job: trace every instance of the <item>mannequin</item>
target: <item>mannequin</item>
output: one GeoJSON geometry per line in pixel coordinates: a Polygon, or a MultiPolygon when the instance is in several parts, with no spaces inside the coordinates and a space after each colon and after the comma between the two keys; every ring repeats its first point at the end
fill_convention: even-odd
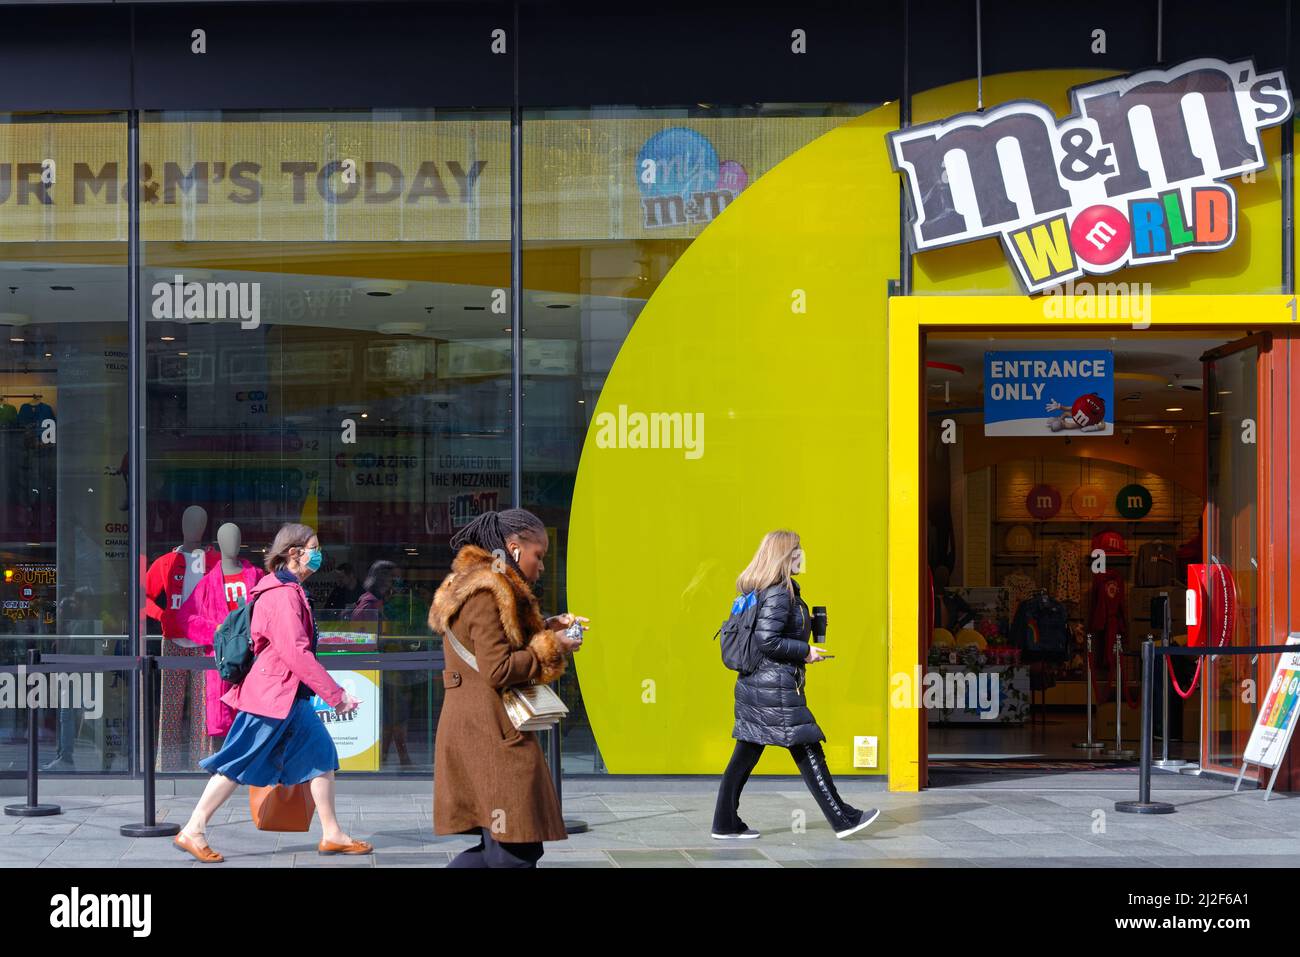
{"type": "MultiPolygon", "coordinates": [[[[203,507],[191,505],[182,514],[182,543],[158,558],[151,564],[146,575],[146,615],[159,621],[163,637],[163,655],[190,656],[203,653],[200,647],[186,636],[176,617],[207,572],[217,563],[217,553],[205,547],[204,541],[209,517],[203,507]]],[[[205,728],[205,680],[202,672],[163,669],[161,677],[157,771],[193,770],[213,749],[205,728]]]]}
{"type": "MultiPolygon", "coordinates": [[[[202,579],[177,614],[176,623],[184,632],[187,639],[208,656],[214,656],[214,634],[229,612],[245,603],[254,585],[265,575],[264,571],[238,556],[243,542],[240,529],[232,523],[225,523],[217,531],[220,560],[202,579]]],[[[235,711],[219,699],[234,686],[223,681],[216,669],[202,672],[205,682],[205,730],[209,737],[221,737],[228,733],[235,716],[235,711]]]]}

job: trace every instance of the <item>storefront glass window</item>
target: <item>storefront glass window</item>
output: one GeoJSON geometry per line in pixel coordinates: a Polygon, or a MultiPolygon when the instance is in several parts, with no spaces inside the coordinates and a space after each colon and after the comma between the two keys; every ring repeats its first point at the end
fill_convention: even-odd
{"type": "MultiPolygon", "coordinates": [[[[125,191],[127,128],[123,113],[67,115],[0,115],[0,345],[0,664],[21,664],[32,646],[44,654],[126,654],[129,577],[127,554],[127,375],[126,278],[128,215],[125,191]]],[[[91,675],[98,702],[80,699],[88,708],[45,709],[40,718],[41,755],[53,771],[95,772],[125,769],[129,731],[129,697],[123,673],[103,673],[102,690],[91,675]]],[[[0,712],[0,770],[22,770],[26,765],[27,711],[7,707],[0,712]]]]}
{"type": "MultiPolygon", "coordinates": [[[[231,599],[262,575],[264,552],[282,523],[299,521],[317,529],[325,555],[323,569],[305,583],[320,627],[320,653],[439,651],[425,621],[433,591],[450,566],[449,536],[481,510],[509,506],[502,479],[510,470],[509,213],[509,122],[502,113],[410,111],[310,113],[149,113],[142,115],[142,308],[148,331],[148,545],[152,626],[167,654],[197,654],[231,599]]],[[[333,672],[364,703],[359,717],[335,735],[345,771],[430,770],[442,686],[429,671],[333,672]]],[[[229,721],[211,681],[180,670],[163,673],[158,767],[187,772],[217,745],[229,721]]]]}

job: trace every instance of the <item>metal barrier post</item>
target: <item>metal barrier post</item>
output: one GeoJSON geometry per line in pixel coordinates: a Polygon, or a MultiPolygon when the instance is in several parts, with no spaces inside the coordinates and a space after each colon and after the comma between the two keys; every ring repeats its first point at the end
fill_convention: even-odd
{"type": "Polygon", "coordinates": [[[1086,680],[1086,697],[1085,701],[1086,721],[1086,740],[1073,745],[1075,749],[1098,750],[1104,747],[1103,743],[1093,741],[1093,710],[1094,706],[1092,680],[1092,633],[1085,633],[1086,649],[1085,664],[1086,680]]]}
{"type": "MultiPolygon", "coordinates": [[[[562,751],[560,725],[558,721],[548,729],[548,750],[551,775],[561,810],[563,816],[562,775],[562,751]]],[[[590,829],[586,821],[564,817],[564,823],[567,833],[571,834],[584,833],[590,829]]]]}
{"type": "Polygon", "coordinates": [[[122,825],[119,829],[120,835],[128,837],[165,837],[179,834],[180,826],[174,823],[156,823],[155,754],[155,743],[154,674],[157,663],[152,655],[144,655],[140,660],[141,664],[142,714],[144,753],[144,823],[122,825]]]}
{"type": "MultiPolygon", "coordinates": [[[[38,798],[39,764],[38,719],[40,709],[28,707],[27,803],[4,806],[4,813],[9,816],[20,817],[40,817],[61,814],[61,807],[53,804],[40,804],[38,798]]],[[[28,667],[34,669],[40,662],[40,653],[37,648],[28,649],[28,667]]],[[[17,690],[18,695],[26,695],[25,681],[17,690]]]]}
{"type": "Polygon", "coordinates": [[[1122,745],[1122,712],[1123,704],[1122,671],[1123,644],[1121,635],[1117,634],[1114,647],[1114,658],[1115,668],[1114,683],[1116,702],[1116,740],[1114,749],[1103,752],[1104,757],[1116,759],[1130,759],[1135,756],[1132,750],[1124,749],[1122,745]]]}
{"type": "Polygon", "coordinates": [[[1141,651],[1142,671],[1140,735],[1139,796],[1137,801],[1117,801],[1114,808],[1119,812],[1145,814],[1163,814],[1174,813],[1176,806],[1167,802],[1152,802],[1150,794],[1150,783],[1152,759],[1152,690],[1154,650],[1154,640],[1149,637],[1143,642],[1141,651]]]}

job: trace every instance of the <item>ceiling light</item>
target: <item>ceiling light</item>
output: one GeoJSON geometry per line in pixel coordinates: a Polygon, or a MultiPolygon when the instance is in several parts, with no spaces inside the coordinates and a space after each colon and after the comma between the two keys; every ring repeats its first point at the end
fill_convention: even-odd
{"type": "Polygon", "coordinates": [[[190,353],[183,351],[176,353],[180,357],[188,357],[190,353]]]}
{"type": "Polygon", "coordinates": [[[161,341],[166,342],[171,342],[175,341],[175,336],[160,336],[161,341]]]}
{"type": "Polygon", "coordinates": [[[353,282],[353,288],[371,297],[390,297],[404,292],[408,286],[405,282],[393,280],[366,279],[353,282]]]}
{"type": "Polygon", "coordinates": [[[15,343],[24,343],[25,339],[21,337],[10,337],[10,342],[15,343]]]}
{"type": "Polygon", "coordinates": [[[1185,410],[1181,407],[1170,407],[1165,409],[1166,412],[1174,413],[1175,412],[1181,412],[1185,410]]]}

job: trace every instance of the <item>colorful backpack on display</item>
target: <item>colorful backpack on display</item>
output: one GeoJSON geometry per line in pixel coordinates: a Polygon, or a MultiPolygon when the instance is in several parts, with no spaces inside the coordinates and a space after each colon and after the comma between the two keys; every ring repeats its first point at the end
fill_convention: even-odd
{"type": "Polygon", "coordinates": [[[714,635],[715,640],[721,635],[721,652],[724,666],[741,674],[750,674],[757,666],[760,655],[754,648],[752,640],[758,617],[759,605],[756,591],[737,597],[733,603],[731,615],[714,635]]]}

